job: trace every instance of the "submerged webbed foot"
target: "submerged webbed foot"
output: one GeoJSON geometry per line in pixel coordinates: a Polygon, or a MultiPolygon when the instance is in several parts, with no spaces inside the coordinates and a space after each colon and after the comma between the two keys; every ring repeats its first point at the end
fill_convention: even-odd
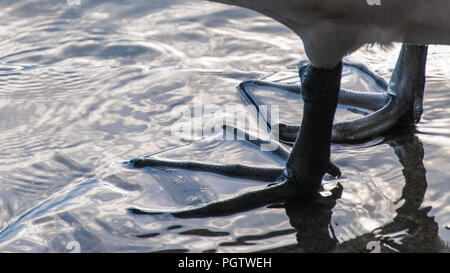
{"type": "MultiPolygon", "coordinates": [[[[412,125],[419,123],[423,113],[423,98],[425,82],[425,71],[427,52],[427,46],[408,45],[404,44],[401,51],[389,84],[382,78],[372,72],[362,64],[344,63],[344,67],[357,73],[371,85],[373,92],[360,92],[341,89],[339,94],[338,105],[364,110],[365,116],[355,120],[334,124],[332,138],[332,143],[352,143],[365,141],[378,136],[392,128],[398,123],[406,121],[412,125]]],[[[254,86],[265,89],[269,88],[276,91],[295,93],[301,95],[303,91],[301,85],[274,83],[259,81],[248,81],[240,85],[238,89],[245,98],[259,110],[259,103],[249,90],[254,86]]],[[[294,143],[301,126],[295,125],[278,124],[280,141],[287,143],[294,143]]],[[[299,73],[301,81],[308,76],[308,62],[301,62],[299,66],[299,73]]]]}

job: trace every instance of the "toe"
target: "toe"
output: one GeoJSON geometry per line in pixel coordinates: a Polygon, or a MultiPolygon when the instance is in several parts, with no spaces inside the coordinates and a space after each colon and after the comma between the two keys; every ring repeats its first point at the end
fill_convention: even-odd
{"type": "Polygon", "coordinates": [[[328,168],[326,172],[330,175],[335,178],[337,178],[341,177],[342,174],[340,168],[331,161],[330,162],[328,168]]]}

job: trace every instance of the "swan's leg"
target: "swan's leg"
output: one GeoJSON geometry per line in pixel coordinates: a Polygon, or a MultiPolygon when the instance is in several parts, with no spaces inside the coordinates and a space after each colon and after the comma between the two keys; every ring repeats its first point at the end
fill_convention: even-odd
{"type": "Polygon", "coordinates": [[[397,97],[400,102],[399,108],[405,104],[405,109],[403,115],[410,115],[406,117],[414,123],[418,123],[421,119],[423,112],[423,105],[424,91],[426,79],[426,64],[428,47],[423,45],[410,45],[404,44],[402,48],[388,88],[388,92],[397,97]]]}
{"type": "Polygon", "coordinates": [[[342,62],[335,69],[329,69],[317,68],[310,64],[299,72],[302,73],[302,91],[304,103],[303,118],[299,134],[286,164],[286,172],[292,181],[297,181],[300,188],[311,190],[316,190],[320,187],[322,178],[325,173],[330,157],[330,150],[333,122],[338,100],[342,69],[342,62]]]}
{"type": "MultiPolygon", "coordinates": [[[[335,69],[316,68],[310,64],[307,69],[307,74],[302,82],[305,103],[302,126],[293,149],[290,154],[283,172],[276,183],[264,188],[253,190],[226,200],[219,201],[208,204],[202,207],[179,211],[165,212],[177,217],[194,218],[228,215],[258,207],[263,205],[295,196],[299,198],[301,194],[316,192],[320,189],[322,179],[329,164],[332,125],[337,104],[342,68],[341,62],[335,69]]],[[[158,211],[144,211],[133,207],[130,211],[137,214],[159,214],[164,212],[158,211]]]]}

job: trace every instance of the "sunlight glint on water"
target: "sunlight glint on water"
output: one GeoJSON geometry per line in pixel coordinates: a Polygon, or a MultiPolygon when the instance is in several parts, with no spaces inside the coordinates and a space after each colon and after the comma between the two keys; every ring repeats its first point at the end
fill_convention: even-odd
{"type": "MultiPolygon", "coordinates": [[[[166,215],[140,216],[130,214],[126,208],[174,209],[228,197],[237,192],[259,186],[254,181],[225,178],[217,175],[167,170],[133,170],[120,163],[129,159],[184,146],[161,155],[168,158],[221,163],[238,163],[265,166],[281,166],[273,158],[242,142],[205,140],[189,145],[194,139],[171,138],[171,127],[176,121],[172,112],[180,106],[192,107],[195,98],[201,96],[205,105],[246,107],[233,88],[241,81],[266,77],[270,80],[293,79],[298,61],[305,58],[300,39],[283,26],[252,11],[200,1],[179,0],[125,1],[81,1],[81,6],[69,6],[66,1],[10,1],[4,0],[0,12],[0,232],[0,251],[67,252],[69,242],[78,242],[82,252],[214,251],[223,252],[277,250],[331,250],[326,243],[330,239],[329,226],[333,228],[338,251],[367,252],[366,243],[374,239],[397,243],[398,251],[441,251],[450,240],[449,178],[450,146],[449,124],[450,47],[430,46],[424,116],[416,135],[423,142],[427,189],[422,204],[401,200],[402,192],[414,197],[422,188],[412,183],[422,183],[424,179],[407,183],[397,156],[398,146],[420,151],[420,143],[412,138],[376,145],[379,141],[356,145],[332,145],[333,158],[345,174],[337,180],[343,187],[342,195],[335,205],[314,215],[311,210],[294,200],[283,208],[273,206],[225,217],[198,219],[177,219],[166,215]]],[[[350,61],[362,63],[388,80],[399,51],[399,44],[392,48],[366,47],[348,57],[350,61]]],[[[280,104],[282,120],[293,123],[300,122],[301,104],[297,98],[259,91],[266,104],[280,104]]],[[[346,73],[342,86],[355,90],[368,89],[355,73],[346,73]]],[[[337,119],[344,119],[354,115],[340,108],[337,119]]],[[[324,193],[324,199],[330,200],[334,197],[324,193]]]]}

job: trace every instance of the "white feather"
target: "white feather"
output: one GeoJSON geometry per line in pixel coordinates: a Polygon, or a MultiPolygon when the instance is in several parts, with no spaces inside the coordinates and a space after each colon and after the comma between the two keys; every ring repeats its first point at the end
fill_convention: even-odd
{"type": "Polygon", "coordinates": [[[252,9],[270,17],[285,25],[295,32],[303,41],[306,53],[313,64],[319,67],[334,67],[346,55],[356,50],[367,43],[389,44],[393,42],[401,42],[417,44],[450,44],[450,0],[380,0],[380,5],[369,5],[370,0],[211,0],[215,2],[219,2],[252,9]]]}

